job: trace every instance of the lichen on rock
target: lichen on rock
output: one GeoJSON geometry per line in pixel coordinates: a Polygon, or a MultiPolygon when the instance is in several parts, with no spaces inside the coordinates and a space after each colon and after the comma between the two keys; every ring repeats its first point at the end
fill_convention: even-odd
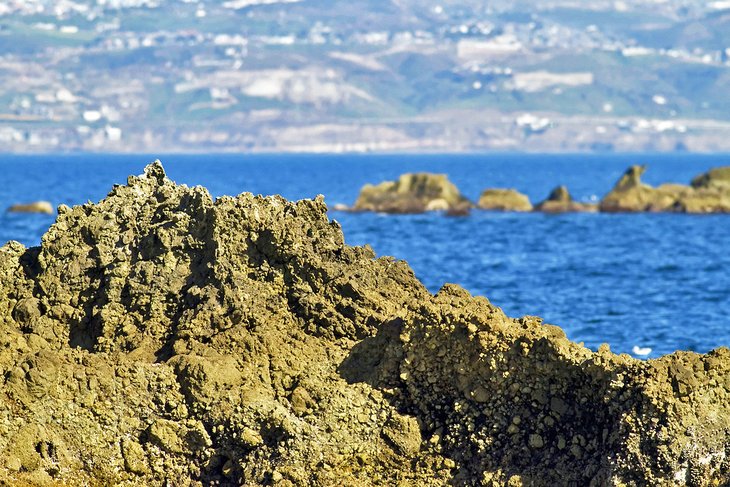
{"type": "Polygon", "coordinates": [[[39,247],[27,249],[14,241],[0,248],[0,398],[0,483],[40,485],[453,485],[656,484],[729,482],[730,352],[723,348],[705,355],[683,352],[646,362],[612,354],[605,347],[595,353],[566,339],[561,330],[531,316],[512,320],[484,298],[475,298],[454,285],[432,296],[404,262],[375,256],[369,248],[346,246],[339,224],[329,220],[323,198],[295,202],[247,194],[213,200],[204,188],[179,186],[167,179],[159,162],[94,204],[62,208],[39,247]]]}

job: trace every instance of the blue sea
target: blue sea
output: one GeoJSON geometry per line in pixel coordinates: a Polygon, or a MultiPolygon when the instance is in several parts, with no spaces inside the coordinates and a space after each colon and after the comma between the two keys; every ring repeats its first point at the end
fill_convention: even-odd
{"type": "MultiPolygon", "coordinates": [[[[425,285],[435,293],[445,282],[458,283],[476,295],[485,296],[511,316],[538,315],[564,329],[569,337],[595,350],[604,341],[616,352],[631,353],[635,346],[652,349],[647,358],[679,350],[705,351],[730,344],[730,215],[632,214],[518,214],[475,211],[467,218],[451,218],[438,214],[394,216],[331,212],[331,217],[342,223],[347,243],[357,245],[370,244],[379,255],[391,255],[408,262],[425,285]]],[[[465,195],[474,200],[487,187],[512,187],[529,195],[533,202],[541,201],[557,184],[566,184],[577,200],[596,201],[606,193],[629,165],[638,163],[650,166],[644,178],[647,183],[686,182],[713,166],[730,165],[730,156],[674,155],[302,155],[158,155],[109,155],[1,156],[0,209],[18,202],[41,200],[72,205],[102,199],[115,183],[125,183],[128,174],[140,174],[147,162],[160,157],[170,178],[180,183],[206,186],[214,196],[233,195],[246,191],[263,194],[281,194],[290,199],[310,198],[323,193],[328,203],[353,204],[361,185],[392,179],[405,172],[423,171],[446,173],[465,195]]],[[[37,246],[54,217],[0,213],[0,238],[37,246]]]]}

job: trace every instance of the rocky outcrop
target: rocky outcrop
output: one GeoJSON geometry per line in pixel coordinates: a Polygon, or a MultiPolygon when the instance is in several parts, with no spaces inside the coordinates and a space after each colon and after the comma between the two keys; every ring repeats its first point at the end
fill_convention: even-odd
{"type": "Polygon", "coordinates": [[[640,177],[646,171],[646,166],[632,166],[620,179],[611,192],[606,195],[599,205],[600,211],[609,212],[662,212],[666,211],[696,213],[707,213],[730,212],[730,184],[728,180],[729,168],[716,168],[693,179],[691,186],[676,184],[664,184],[655,188],[642,183],[640,177]]]}
{"type": "Polygon", "coordinates": [[[478,208],[486,210],[499,211],[524,212],[532,211],[533,207],[527,196],[513,189],[490,188],[483,191],[477,204],[478,208]]]}
{"type": "Polygon", "coordinates": [[[688,193],[678,200],[674,207],[675,211],[686,213],[702,214],[717,213],[730,213],[730,191],[720,191],[713,189],[699,189],[688,193]]]}
{"type": "MultiPolygon", "coordinates": [[[[565,186],[556,187],[546,199],[535,206],[534,210],[547,213],[584,212],[674,212],[697,213],[730,213],[730,167],[716,168],[693,179],[691,186],[676,184],[663,184],[655,188],[641,182],[641,176],[646,170],[646,166],[631,166],[598,205],[574,201],[565,186]]],[[[398,181],[388,181],[375,186],[367,184],[363,187],[353,208],[337,205],[335,211],[375,211],[385,213],[419,213],[427,211],[442,211],[451,216],[466,216],[473,206],[444,175],[421,173],[402,175],[398,181]]],[[[482,193],[476,206],[481,209],[495,211],[526,212],[533,211],[533,205],[527,196],[513,189],[489,188],[482,193]]]]}
{"type": "Polygon", "coordinates": [[[715,168],[694,178],[691,183],[693,190],[680,199],[677,204],[677,210],[689,213],[730,213],[730,166],[715,168]]]}
{"type": "Polygon", "coordinates": [[[37,201],[32,203],[20,204],[16,204],[9,207],[7,211],[13,213],[31,213],[52,214],[55,212],[53,207],[50,202],[44,201],[37,201]]]}
{"type": "Polygon", "coordinates": [[[448,179],[446,175],[440,174],[418,173],[401,175],[397,181],[388,181],[375,185],[368,184],[363,187],[352,209],[356,211],[371,211],[387,213],[419,213],[429,211],[453,211],[458,212],[470,208],[471,204],[448,179]]]}
{"type": "Polygon", "coordinates": [[[370,249],[346,246],[339,224],[328,219],[323,199],[295,202],[246,194],[213,200],[204,189],[174,185],[156,162],[97,204],[59,208],[59,217],[36,249],[10,242],[0,250],[0,483],[15,485],[569,485],[716,485],[730,482],[730,351],[723,348],[705,355],[682,352],[647,362],[613,354],[604,346],[596,353],[568,340],[560,329],[533,317],[511,319],[487,300],[450,285],[431,296],[403,261],[375,257],[370,249]]]}
{"type": "Polygon", "coordinates": [[[535,206],[535,210],[547,213],[587,212],[594,212],[598,211],[598,205],[574,201],[566,186],[559,186],[552,190],[547,199],[535,206]]]}
{"type": "Polygon", "coordinates": [[[399,342],[387,349],[381,362],[385,377],[398,380],[383,383],[398,390],[399,403],[418,417],[424,426],[425,436],[458,465],[457,484],[464,485],[478,479],[489,485],[655,485],[724,483],[729,480],[728,439],[730,385],[725,375],[730,371],[730,350],[723,348],[704,356],[682,352],[647,362],[612,354],[604,344],[596,354],[567,340],[561,330],[533,316],[512,320],[483,298],[474,298],[458,287],[448,285],[422,307],[421,313],[398,328],[399,342]],[[714,388],[714,381],[725,384],[714,388]]]}
{"type": "Polygon", "coordinates": [[[632,166],[622,176],[611,191],[601,201],[599,207],[601,212],[630,212],[663,211],[671,210],[682,192],[690,190],[681,186],[668,186],[661,190],[652,187],[641,182],[641,176],[646,170],[646,166],[632,166]]]}
{"type": "Polygon", "coordinates": [[[696,189],[716,189],[725,192],[730,192],[730,166],[725,166],[723,167],[715,168],[694,178],[691,182],[691,186],[696,189]]]}

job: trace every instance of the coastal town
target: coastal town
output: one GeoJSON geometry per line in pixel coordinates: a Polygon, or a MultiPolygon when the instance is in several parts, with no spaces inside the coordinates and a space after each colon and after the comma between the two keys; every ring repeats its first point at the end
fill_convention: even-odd
{"type": "Polygon", "coordinates": [[[525,150],[532,151],[730,151],[730,102],[725,95],[730,71],[730,2],[592,2],[588,8],[557,0],[539,2],[537,9],[526,9],[517,2],[433,2],[426,8],[414,1],[371,1],[351,5],[305,0],[234,0],[228,1],[172,0],[5,0],[0,2],[0,148],[10,152],[97,151],[245,151],[324,152],[525,150]]]}

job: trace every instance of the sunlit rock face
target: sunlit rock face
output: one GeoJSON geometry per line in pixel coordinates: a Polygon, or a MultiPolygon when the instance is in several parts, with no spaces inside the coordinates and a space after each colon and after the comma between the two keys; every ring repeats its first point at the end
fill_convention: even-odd
{"type": "Polygon", "coordinates": [[[174,185],[157,162],[97,204],[59,208],[59,217],[36,249],[11,242],[0,249],[0,398],[0,481],[13,485],[464,485],[602,485],[721,484],[729,482],[730,412],[730,351],[723,348],[705,355],[682,352],[647,362],[613,354],[604,346],[596,353],[566,339],[562,331],[536,317],[512,319],[488,301],[449,284],[432,296],[403,261],[375,257],[370,249],[346,246],[339,224],[329,220],[322,199],[295,202],[246,194],[213,200],[204,188],[174,185]]]}
{"type": "Polygon", "coordinates": [[[646,170],[646,166],[631,166],[619,180],[611,191],[604,197],[599,206],[601,212],[663,212],[667,211],[693,213],[730,213],[730,167],[716,168],[693,179],[691,186],[676,184],[664,184],[655,188],[641,182],[641,176],[646,170]]]}
{"type": "Polygon", "coordinates": [[[533,207],[528,197],[514,189],[489,188],[483,191],[477,204],[478,208],[486,210],[499,211],[503,211],[526,212],[531,211],[533,207]]]}
{"type": "Polygon", "coordinates": [[[566,186],[559,186],[552,190],[546,199],[535,206],[535,210],[547,213],[561,213],[584,212],[594,212],[598,211],[598,205],[574,201],[566,186]]]}
{"type": "Polygon", "coordinates": [[[386,213],[421,213],[427,211],[459,211],[468,210],[472,205],[443,174],[419,173],[415,174],[404,174],[396,181],[388,181],[375,185],[366,185],[362,188],[359,197],[352,208],[357,211],[372,211],[386,213]]]}

